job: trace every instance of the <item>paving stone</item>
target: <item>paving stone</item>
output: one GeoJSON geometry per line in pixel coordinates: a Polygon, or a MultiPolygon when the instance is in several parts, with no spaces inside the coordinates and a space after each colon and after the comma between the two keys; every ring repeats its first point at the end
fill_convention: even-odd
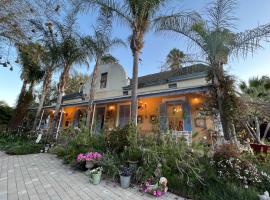
{"type": "MultiPolygon", "coordinates": [[[[54,155],[48,154],[37,154],[17,156],[10,156],[0,151],[0,200],[128,200],[126,199],[135,200],[151,200],[155,199],[154,197],[141,193],[135,188],[123,189],[118,184],[106,181],[102,181],[100,185],[91,185],[87,176],[83,173],[71,170],[69,166],[63,165],[61,160],[57,159],[54,155]]],[[[169,193],[160,199],[173,200],[184,200],[184,199],[169,193]]]]}

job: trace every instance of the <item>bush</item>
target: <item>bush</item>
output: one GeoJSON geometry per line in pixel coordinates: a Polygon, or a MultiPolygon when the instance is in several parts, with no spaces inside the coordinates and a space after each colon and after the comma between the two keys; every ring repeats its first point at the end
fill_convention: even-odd
{"type": "Polygon", "coordinates": [[[22,143],[20,144],[16,144],[13,146],[9,146],[11,147],[7,148],[6,153],[12,155],[22,155],[29,154],[40,153],[41,148],[42,150],[42,145],[33,143],[22,143]]]}
{"type": "Polygon", "coordinates": [[[94,151],[103,152],[105,151],[105,141],[103,135],[91,135],[88,129],[83,128],[82,130],[76,130],[72,128],[64,130],[63,130],[60,135],[59,141],[61,142],[61,143],[54,147],[54,148],[51,152],[61,157],[63,157],[65,163],[74,163],[76,162],[76,158],[79,153],[85,153],[94,151]]]}
{"type": "Polygon", "coordinates": [[[50,153],[52,153],[56,155],[58,156],[56,157],[63,158],[64,157],[66,149],[65,148],[63,145],[58,145],[54,146],[51,150],[50,148],[50,153]]]}
{"type": "Polygon", "coordinates": [[[103,171],[106,176],[112,178],[115,180],[118,175],[118,169],[121,163],[121,162],[118,156],[113,154],[109,152],[108,152],[104,154],[102,159],[101,162],[101,166],[103,167],[103,171]]]}
{"type": "Polygon", "coordinates": [[[120,153],[123,152],[126,147],[130,145],[135,143],[136,145],[137,137],[136,133],[136,129],[133,124],[129,124],[122,128],[119,128],[119,127],[109,133],[106,134],[106,145],[108,149],[112,152],[116,153],[120,153]]]}

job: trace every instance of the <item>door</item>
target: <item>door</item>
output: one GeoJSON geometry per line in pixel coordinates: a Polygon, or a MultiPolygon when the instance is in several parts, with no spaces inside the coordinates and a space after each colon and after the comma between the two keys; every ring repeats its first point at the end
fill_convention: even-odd
{"type": "Polygon", "coordinates": [[[121,128],[125,126],[125,125],[129,123],[130,119],[130,105],[120,105],[119,110],[119,127],[121,127],[121,128]]]}
{"type": "Polygon", "coordinates": [[[100,134],[102,131],[104,127],[105,117],[105,107],[97,107],[96,110],[94,125],[95,128],[94,129],[96,134],[100,134]]]}
{"type": "Polygon", "coordinates": [[[183,111],[181,103],[168,103],[167,108],[167,113],[168,129],[171,131],[183,131],[183,111]]]}

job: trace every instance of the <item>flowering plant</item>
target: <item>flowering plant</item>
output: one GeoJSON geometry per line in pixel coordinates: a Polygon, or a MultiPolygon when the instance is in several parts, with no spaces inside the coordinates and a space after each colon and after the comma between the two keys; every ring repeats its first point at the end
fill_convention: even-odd
{"type": "Polygon", "coordinates": [[[78,162],[85,161],[98,161],[102,159],[102,154],[101,154],[97,152],[89,152],[85,154],[81,153],[77,156],[77,160],[78,162]]]}
{"type": "Polygon", "coordinates": [[[253,163],[237,158],[230,157],[232,158],[223,159],[219,160],[212,160],[210,163],[216,167],[218,174],[219,177],[229,179],[227,178],[232,178],[236,179],[244,184],[246,187],[251,184],[261,183],[263,178],[267,178],[267,174],[266,173],[262,173],[257,169],[256,165],[252,164],[253,163]]]}
{"type": "Polygon", "coordinates": [[[91,174],[98,174],[102,173],[103,169],[102,167],[98,167],[96,168],[91,170],[90,173],[91,174]]]}
{"type": "Polygon", "coordinates": [[[162,177],[158,180],[160,181],[154,181],[156,180],[152,177],[148,179],[145,182],[140,185],[140,191],[151,194],[157,197],[159,197],[165,194],[168,190],[167,184],[168,182],[166,178],[164,177],[162,177]]]}

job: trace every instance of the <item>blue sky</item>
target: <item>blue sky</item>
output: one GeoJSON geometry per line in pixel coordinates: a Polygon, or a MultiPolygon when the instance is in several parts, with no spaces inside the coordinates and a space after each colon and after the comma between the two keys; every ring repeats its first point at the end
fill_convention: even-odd
{"type": "MultiPolygon", "coordinates": [[[[178,48],[187,53],[192,54],[197,50],[194,48],[189,48],[189,42],[182,37],[170,37],[150,32],[145,36],[145,46],[142,53],[139,71],[139,75],[143,75],[153,73],[160,71],[160,67],[164,61],[167,54],[173,48],[178,48]]],[[[231,60],[230,61],[226,68],[230,73],[234,75],[240,80],[246,80],[253,76],[270,75],[270,43],[263,43],[264,49],[259,49],[254,55],[250,55],[245,59],[240,58],[231,60]]],[[[235,14],[238,19],[235,24],[237,32],[246,30],[261,24],[270,23],[270,15],[268,14],[270,9],[270,0],[239,0],[235,14]]],[[[0,100],[4,100],[10,105],[14,105],[17,97],[21,88],[22,82],[20,79],[20,70],[18,66],[15,66],[14,71],[10,71],[5,68],[0,67],[0,100]]],[[[189,9],[198,11],[202,13],[204,12],[210,0],[174,0],[173,6],[181,7],[181,9],[189,9]]],[[[131,78],[132,72],[132,56],[129,49],[121,47],[113,50],[112,53],[120,62],[124,67],[131,78]]],[[[78,25],[82,33],[87,34],[91,33],[91,29],[93,24],[94,19],[89,12],[88,14],[82,14],[79,16],[78,25]]],[[[129,29],[123,27],[116,23],[114,26],[113,36],[126,40],[130,33],[129,29]]],[[[84,66],[78,67],[75,68],[85,73],[91,73],[93,64],[88,70],[84,66]]],[[[11,48],[10,56],[11,58],[14,53],[11,48]]],[[[58,77],[55,74],[55,79],[58,77]]]]}

